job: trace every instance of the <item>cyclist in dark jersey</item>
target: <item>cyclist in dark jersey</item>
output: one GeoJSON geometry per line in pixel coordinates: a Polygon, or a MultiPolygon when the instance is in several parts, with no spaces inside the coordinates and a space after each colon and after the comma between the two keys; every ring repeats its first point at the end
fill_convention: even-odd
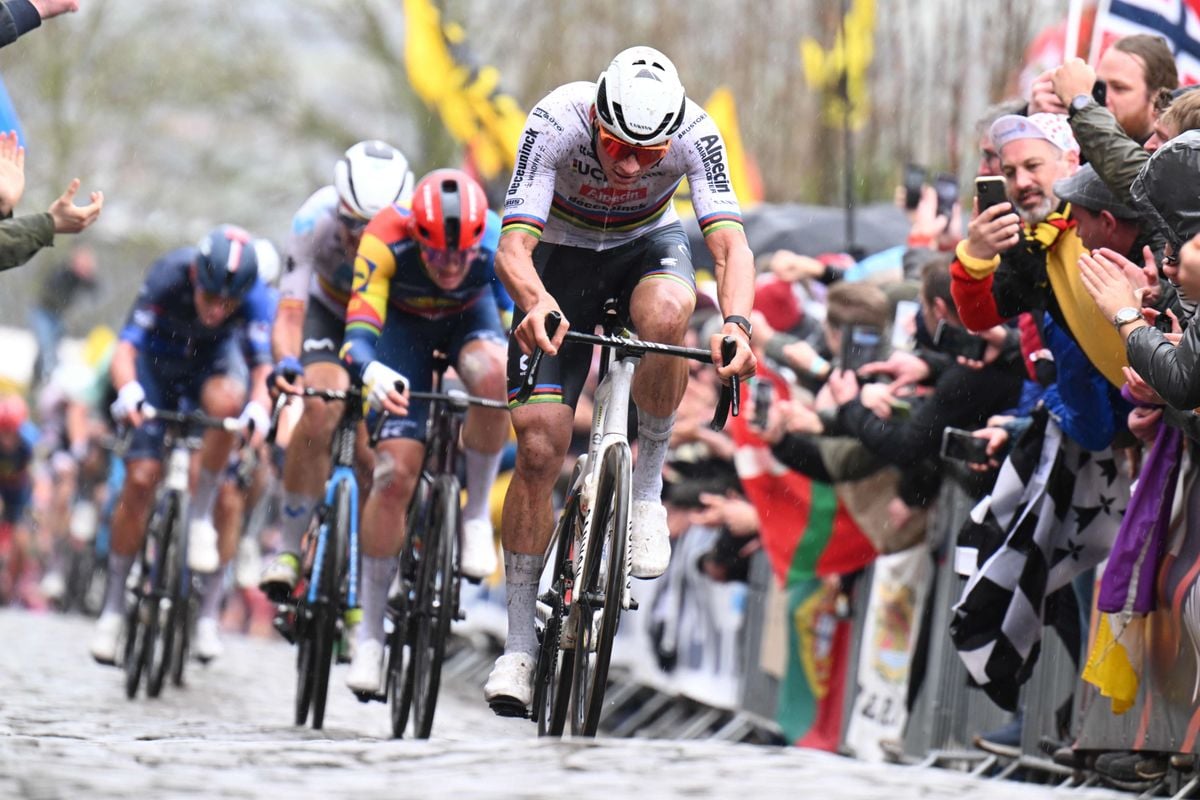
{"type": "MultiPolygon", "coordinates": [[[[266,378],[271,368],[269,334],[273,311],[266,288],[257,277],[257,260],[252,238],[243,229],[226,225],[213,230],[198,246],[171,251],[152,266],[125,325],[112,360],[111,375],[119,396],[112,406],[113,417],[136,426],[126,457],[127,474],[113,518],[106,598],[91,649],[95,660],[113,664],[123,621],[126,577],[143,542],[148,515],[162,471],[163,426],[155,420],[143,421],[141,402],[163,409],[197,408],[213,416],[239,416],[261,436],[269,424],[266,378]]],[[[217,624],[221,586],[220,567],[234,555],[237,540],[218,536],[212,520],[217,490],[235,440],[234,434],[210,429],[205,435],[189,511],[189,564],[204,580],[194,651],[202,659],[220,654],[217,624]]]]}

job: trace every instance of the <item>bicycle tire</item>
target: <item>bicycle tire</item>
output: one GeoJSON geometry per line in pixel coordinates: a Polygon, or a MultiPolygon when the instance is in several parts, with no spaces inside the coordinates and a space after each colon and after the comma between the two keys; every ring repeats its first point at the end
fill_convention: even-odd
{"type": "Polygon", "coordinates": [[[125,674],[125,691],[127,698],[133,699],[136,695],[142,672],[143,661],[141,655],[140,641],[142,636],[140,620],[141,614],[141,598],[136,596],[125,613],[125,644],[122,663],[125,674]]]}
{"type": "Polygon", "coordinates": [[[158,548],[152,593],[150,630],[152,634],[147,637],[147,695],[152,698],[158,697],[171,666],[182,592],[183,564],[180,558],[183,533],[178,498],[171,493],[164,498],[165,509],[161,517],[161,532],[166,538],[158,548]]]}
{"type": "Polygon", "coordinates": [[[194,597],[190,594],[191,590],[189,586],[189,594],[183,601],[183,618],[177,629],[175,644],[171,658],[171,674],[172,684],[177,687],[182,687],[184,683],[185,666],[190,652],[190,640],[197,613],[194,597]]]}
{"type": "Polygon", "coordinates": [[[625,581],[626,541],[628,531],[631,484],[631,458],[628,445],[610,446],[605,452],[598,477],[586,552],[581,556],[583,564],[582,579],[576,581],[573,603],[577,607],[575,653],[572,700],[572,731],[574,735],[596,736],[602,712],[613,643],[621,611],[621,597],[625,581]],[[593,653],[589,641],[592,637],[592,619],[598,611],[603,611],[593,653]],[[601,561],[607,553],[608,569],[601,576],[601,561]]]}
{"type": "Polygon", "coordinates": [[[419,576],[415,639],[412,658],[413,666],[413,720],[415,737],[424,739],[430,736],[437,703],[442,665],[451,623],[455,615],[454,596],[458,577],[455,567],[455,553],[461,530],[460,488],[457,478],[451,475],[440,475],[435,479],[432,489],[429,524],[425,532],[419,576]]]}
{"type": "MultiPolygon", "coordinates": [[[[408,599],[404,596],[399,607],[394,607],[393,629],[388,640],[389,653],[388,660],[387,691],[393,738],[402,738],[410,717],[413,675],[408,663],[411,659],[408,599]]],[[[408,591],[402,580],[402,591],[408,591]]]]}
{"type": "Polygon", "coordinates": [[[534,692],[531,711],[537,724],[538,736],[561,736],[564,731],[572,683],[574,652],[560,648],[561,636],[565,622],[567,593],[573,579],[570,562],[572,548],[583,521],[576,490],[569,495],[559,518],[549,598],[550,613],[542,629],[534,682],[534,692]]]}
{"type": "Polygon", "coordinates": [[[301,606],[297,610],[296,632],[297,642],[297,684],[294,709],[294,724],[303,727],[307,722],[312,699],[315,674],[313,667],[314,657],[314,643],[312,635],[312,626],[307,619],[309,609],[301,602],[301,606]]]}
{"type": "Polygon", "coordinates": [[[346,567],[351,508],[349,484],[342,482],[335,489],[334,504],[326,532],[326,543],[323,562],[320,566],[321,587],[313,617],[314,660],[313,664],[314,680],[312,703],[312,728],[319,731],[323,726],[334,649],[338,638],[338,622],[341,615],[341,579],[346,567]]]}
{"type": "Polygon", "coordinates": [[[402,630],[399,626],[401,617],[398,613],[398,628],[393,634],[393,641],[398,643],[400,648],[395,659],[389,662],[393,669],[389,676],[390,701],[394,737],[401,738],[410,718],[414,688],[413,658],[415,627],[414,619],[417,602],[420,562],[417,553],[417,543],[421,541],[429,524],[430,502],[432,481],[424,472],[419,479],[407,513],[408,526],[400,559],[399,578],[403,606],[399,610],[402,615],[402,630]]]}

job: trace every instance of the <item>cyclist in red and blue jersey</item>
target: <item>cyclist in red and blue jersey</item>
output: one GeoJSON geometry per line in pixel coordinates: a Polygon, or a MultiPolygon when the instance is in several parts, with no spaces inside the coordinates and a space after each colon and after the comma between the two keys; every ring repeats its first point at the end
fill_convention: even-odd
{"type": "MultiPolygon", "coordinates": [[[[366,228],[356,259],[354,289],[347,310],[343,356],[350,369],[360,374],[372,408],[389,411],[377,448],[373,488],[364,510],[362,529],[362,617],[347,683],[356,692],[376,693],[381,683],[385,604],[405,535],[404,517],[422,468],[428,404],[407,404],[405,387],[424,392],[431,389],[434,351],[445,352],[470,394],[503,401],[505,394],[505,338],[499,315],[512,304],[494,275],[493,258],[500,224],[478,183],[461,170],[435,170],[417,184],[410,212],[394,206],[377,215],[366,228]]],[[[463,537],[460,566],[465,577],[482,578],[496,569],[493,529],[488,514],[488,498],[509,429],[507,411],[471,407],[462,432],[466,467],[467,502],[463,510],[463,537]]]]}
{"type": "MultiPolygon", "coordinates": [[[[112,540],[105,602],[92,644],[92,656],[101,663],[113,663],[123,620],[126,577],[142,544],[155,490],[160,479],[164,428],[158,420],[143,420],[141,403],[168,410],[199,408],[211,416],[240,418],[260,435],[270,426],[266,378],[271,369],[269,334],[274,311],[266,288],[257,276],[257,259],[252,237],[240,228],[224,224],[211,232],[196,247],[177,248],[157,261],[150,269],[119,338],[109,371],[118,396],[111,409],[114,417],[136,426],[126,456],[126,476],[112,522],[112,540]]],[[[231,559],[237,547],[236,536],[219,535],[212,520],[216,495],[236,436],[223,430],[206,431],[189,509],[189,567],[202,578],[201,606],[193,644],[196,655],[205,661],[221,653],[217,621],[221,588],[221,566],[231,559]]]]}
{"type": "MultiPolygon", "coordinates": [[[[590,367],[591,348],[574,346],[558,351],[568,327],[589,333],[601,322],[606,300],[617,299],[624,322],[643,339],[680,345],[696,301],[690,247],[671,200],[683,177],[688,179],[694,210],[714,262],[724,326],[709,342],[721,377],[752,376],[756,363],[748,345],[754,289],[754,266],[729,174],[724,143],[715,122],[686,95],[674,65],[665,55],[649,47],[634,47],[619,53],[595,82],[566,83],[542,99],[528,116],[508,190],[496,270],[518,307],[508,353],[509,396],[516,393],[527,354],[537,345],[546,352],[533,397],[511,410],[518,443],[516,468],[506,496],[502,526],[507,592],[508,630],[505,648],[485,686],[485,698],[500,712],[531,703],[535,648],[534,611],[542,560],[553,530],[552,492],[570,441],[574,407],[590,367]],[[719,356],[722,334],[738,341],[737,355],[726,365],[719,356]],[[565,318],[552,339],[546,335],[545,318],[553,311],[565,318]]],[[[666,570],[670,556],[666,512],[661,504],[662,470],[675,413],[687,383],[687,363],[649,354],[638,365],[631,394],[638,409],[638,457],[633,473],[630,541],[632,576],[652,578],[666,570]]]]}

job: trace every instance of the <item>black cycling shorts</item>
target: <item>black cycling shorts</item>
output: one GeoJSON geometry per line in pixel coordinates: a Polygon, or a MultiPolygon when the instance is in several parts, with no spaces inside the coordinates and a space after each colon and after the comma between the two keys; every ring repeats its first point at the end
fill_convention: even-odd
{"type": "MultiPolygon", "coordinates": [[[[652,279],[676,280],[695,292],[695,280],[688,240],[680,223],[673,223],[619,247],[600,251],[541,242],[535,248],[533,254],[534,265],[547,291],[557,300],[573,331],[593,332],[602,321],[605,301],[616,299],[622,325],[630,328],[629,303],[634,290],[641,281],[652,279]]],[[[574,408],[587,378],[592,358],[592,347],[565,342],[558,356],[544,358],[539,369],[537,387],[527,403],[562,402],[574,408]]],[[[510,408],[519,405],[512,399],[520,385],[525,358],[515,337],[509,337],[507,368],[510,408]]],[[[513,329],[523,320],[524,312],[514,308],[513,329]]]]}

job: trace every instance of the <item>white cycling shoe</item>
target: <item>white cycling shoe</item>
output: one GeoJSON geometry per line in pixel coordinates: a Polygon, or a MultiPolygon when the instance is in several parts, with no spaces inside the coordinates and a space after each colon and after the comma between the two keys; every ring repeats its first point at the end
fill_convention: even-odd
{"type": "Polygon", "coordinates": [[[519,652],[499,656],[484,687],[484,698],[497,714],[503,716],[525,716],[532,701],[534,674],[537,660],[529,654],[519,652]]]}
{"type": "Polygon", "coordinates": [[[195,630],[195,639],[193,647],[193,651],[197,659],[203,663],[207,663],[223,655],[223,645],[220,639],[218,619],[209,617],[197,619],[195,630]]]}
{"type": "Polygon", "coordinates": [[[665,572],[670,561],[671,551],[666,510],[659,501],[633,501],[631,512],[632,519],[629,533],[631,556],[631,575],[636,578],[646,579],[658,577],[665,572]]]}
{"type": "Polygon", "coordinates": [[[346,678],[346,684],[353,692],[375,695],[380,694],[383,674],[383,658],[384,648],[382,643],[369,638],[357,643],[351,665],[346,678]]]}
{"type": "Polygon", "coordinates": [[[493,574],[497,567],[497,560],[493,526],[487,518],[464,520],[462,530],[462,546],[460,556],[460,571],[464,577],[474,580],[481,580],[493,574]]]}
{"type": "Polygon", "coordinates": [[[271,599],[276,602],[284,602],[292,593],[299,579],[300,573],[300,564],[298,556],[289,552],[281,552],[270,561],[263,571],[258,584],[259,588],[271,599]]]}
{"type": "Polygon", "coordinates": [[[99,618],[90,645],[90,652],[96,662],[106,665],[115,665],[117,652],[124,625],[124,615],[116,612],[105,612],[99,618]]]}
{"type": "Polygon", "coordinates": [[[188,566],[193,571],[203,573],[214,573],[220,568],[217,540],[218,536],[217,531],[211,519],[207,518],[197,518],[192,520],[189,527],[188,566]]]}

